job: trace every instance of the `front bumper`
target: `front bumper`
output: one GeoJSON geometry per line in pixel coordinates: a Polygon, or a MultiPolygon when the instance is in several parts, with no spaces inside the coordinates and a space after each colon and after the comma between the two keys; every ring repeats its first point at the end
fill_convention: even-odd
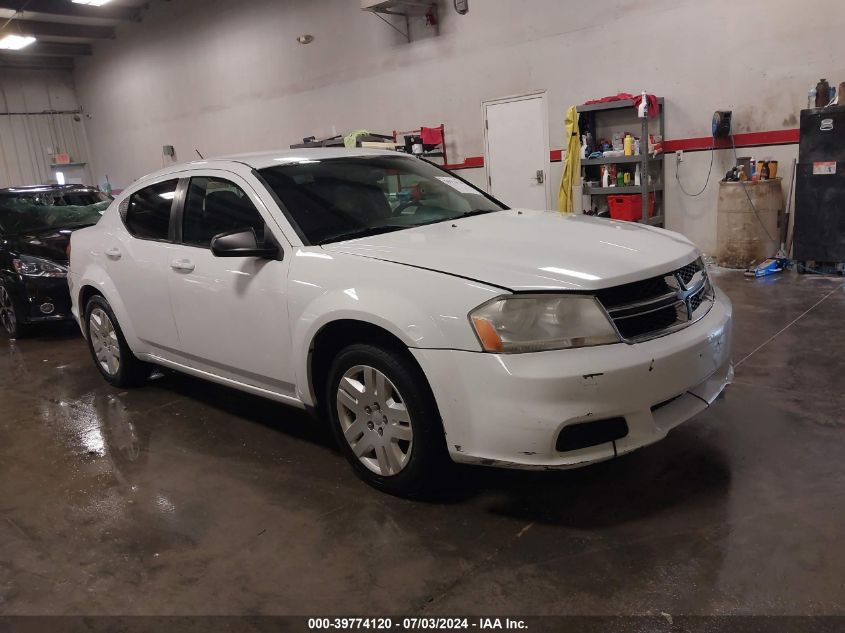
{"type": "Polygon", "coordinates": [[[71,302],[67,279],[63,278],[41,277],[22,277],[14,276],[7,280],[6,284],[15,303],[18,317],[22,323],[37,323],[47,321],[59,321],[69,319],[71,315],[71,302]]]}
{"type": "Polygon", "coordinates": [[[517,468],[569,468],[613,458],[662,439],[671,429],[708,407],[734,377],[730,358],[732,306],[726,296],[717,289],[715,303],[706,317],[684,329],[646,342],[524,354],[503,355],[449,350],[412,349],[430,382],[441,414],[450,455],[454,461],[517,468]],[[555,448],[562,429],[570,425],[622,417],[627,425],[627,434],[616,440],[566,451],[555,448]]]}

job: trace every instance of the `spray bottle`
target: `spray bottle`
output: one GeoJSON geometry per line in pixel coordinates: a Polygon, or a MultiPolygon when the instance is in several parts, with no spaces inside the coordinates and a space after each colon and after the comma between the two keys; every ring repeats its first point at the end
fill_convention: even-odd
{"type": "Polygon", "coordinates": [[[638,107],[638,118],[647,118],[648,114],[648,105],[647,96],[645,92],[646,91],[642,91],[641,96],[641,101],[638,107]]]}

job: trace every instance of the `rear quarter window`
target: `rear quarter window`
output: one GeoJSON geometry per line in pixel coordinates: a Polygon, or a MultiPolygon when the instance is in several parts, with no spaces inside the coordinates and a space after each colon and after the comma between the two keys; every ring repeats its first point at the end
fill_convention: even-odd
{"type": "Polygon", "coordinates": [[[167,241],[169,237],[170,219],[178,182],[176,178],[144,188],[132,194],[126,203],[121,204],[121,210],[125,226],[131,235],[140,239],[167,241]]]}

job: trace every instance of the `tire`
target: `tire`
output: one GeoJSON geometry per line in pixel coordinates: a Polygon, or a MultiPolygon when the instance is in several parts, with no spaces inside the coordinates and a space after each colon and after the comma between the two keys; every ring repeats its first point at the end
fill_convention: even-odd
{"type": "Polygon", "coordinates": [[[24,338],[29,335],[31,329],[28,325],[21,322],[20,316],[11,295],[4,284],[0,283],[0,329],[6,332],[10,339],[17,339],[24,338]]]}
{"type": "Polygon", "coordinates": [[[330,419],[333,432],[342,451],[358,476],[377,490],[403,497],[416,497],[434,490],[451,463],[448,457],[442,425],[436,403],[423,373],[406,355],[391,349],[365,344],[354,344],[342,350],[332,363],[324,396],[325,410],[330,419]]]}
{"type": "Polygon", "coordinates": [[[152,366],[137,359],[129,347],[110,306],[103,296],[95,295],[86,304],[84,325],[88,347],[95,365],[105,380],[114,386],[123,388],[140,385],[150,376],[152,366]]]}

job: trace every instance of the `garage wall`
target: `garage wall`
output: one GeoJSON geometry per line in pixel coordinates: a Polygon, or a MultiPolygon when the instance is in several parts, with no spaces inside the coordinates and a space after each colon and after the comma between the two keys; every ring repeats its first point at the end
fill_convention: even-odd
{"type": "MultiPolygon", "coordinates": [[[[668,139],[708,136],[713,109],[733,109],[737,133],[794,128],[808,89],[823,75],[835,83],[845,78],[844,32],[845,10],[840,0],[808,0],[804,3],[745,0],[739,9],[734,0],[521,0],[473,0],[468,16],[455,15],[449,1],[442,1],[439,37],[417,21],[413,25],[414,41],[410,44],[375,16],[360,11],[358,0],[254,0],[234,4],[229,0],[182,0],[155,4],[143,23],[123,26],[116,41],[97,44],[94,57],[80,61],[75,75],[82,103],[93,118],[87,122],[97,179],[107,173],[118,187],[162,165],[161,145],[174,144],[179,161],[193,159],[195,147],[206,155],[285,147],[307,135],[328,135],[361,127],[380,132],[446,123],[451,163],[483,154],[480,101],[543,88],[549,93],[551,147],[563,147],[563,110],[589,98],[644,89],[666,97],[668,139]],[[314,42],[304,47],[294,40],[300,33],[314,34],[314,42]]],[[[709,249],[715,244],[715,185],[731,161],[720,151],[710,186],[702,196],[687,199],[674,186],[674,161],[667,161],[668,223],[709,249]]],[[[681,173],[691,189],[703,183],[710,157],[703,152],[688,156],[681,173]]],[[[780,158],[787,168],[795,148],[745,148],[741,154],[780,158]]],[[[466,170],[461,174],[481,184],[482,172],[466,170]]],[[[559,162],[551,175],[559,179],[559,162]]]]}
{"type": "MultiPolygon", "coordinates": [[[[79,109],[72,73],[64,71],[28,70],[13,70],[2,68],[0,72],[0,187],[55,182],[55,173],[50,167],[54,153],[69,153],[73,161],[86,162],[88,154],[85,137],[85,129],[80,117],[69,113],[59,115],[54,112],[71,112],[79,109]]],[[[90,179],[90,173],[82,167],[79,171],[84,179],[90,179]]]]}

